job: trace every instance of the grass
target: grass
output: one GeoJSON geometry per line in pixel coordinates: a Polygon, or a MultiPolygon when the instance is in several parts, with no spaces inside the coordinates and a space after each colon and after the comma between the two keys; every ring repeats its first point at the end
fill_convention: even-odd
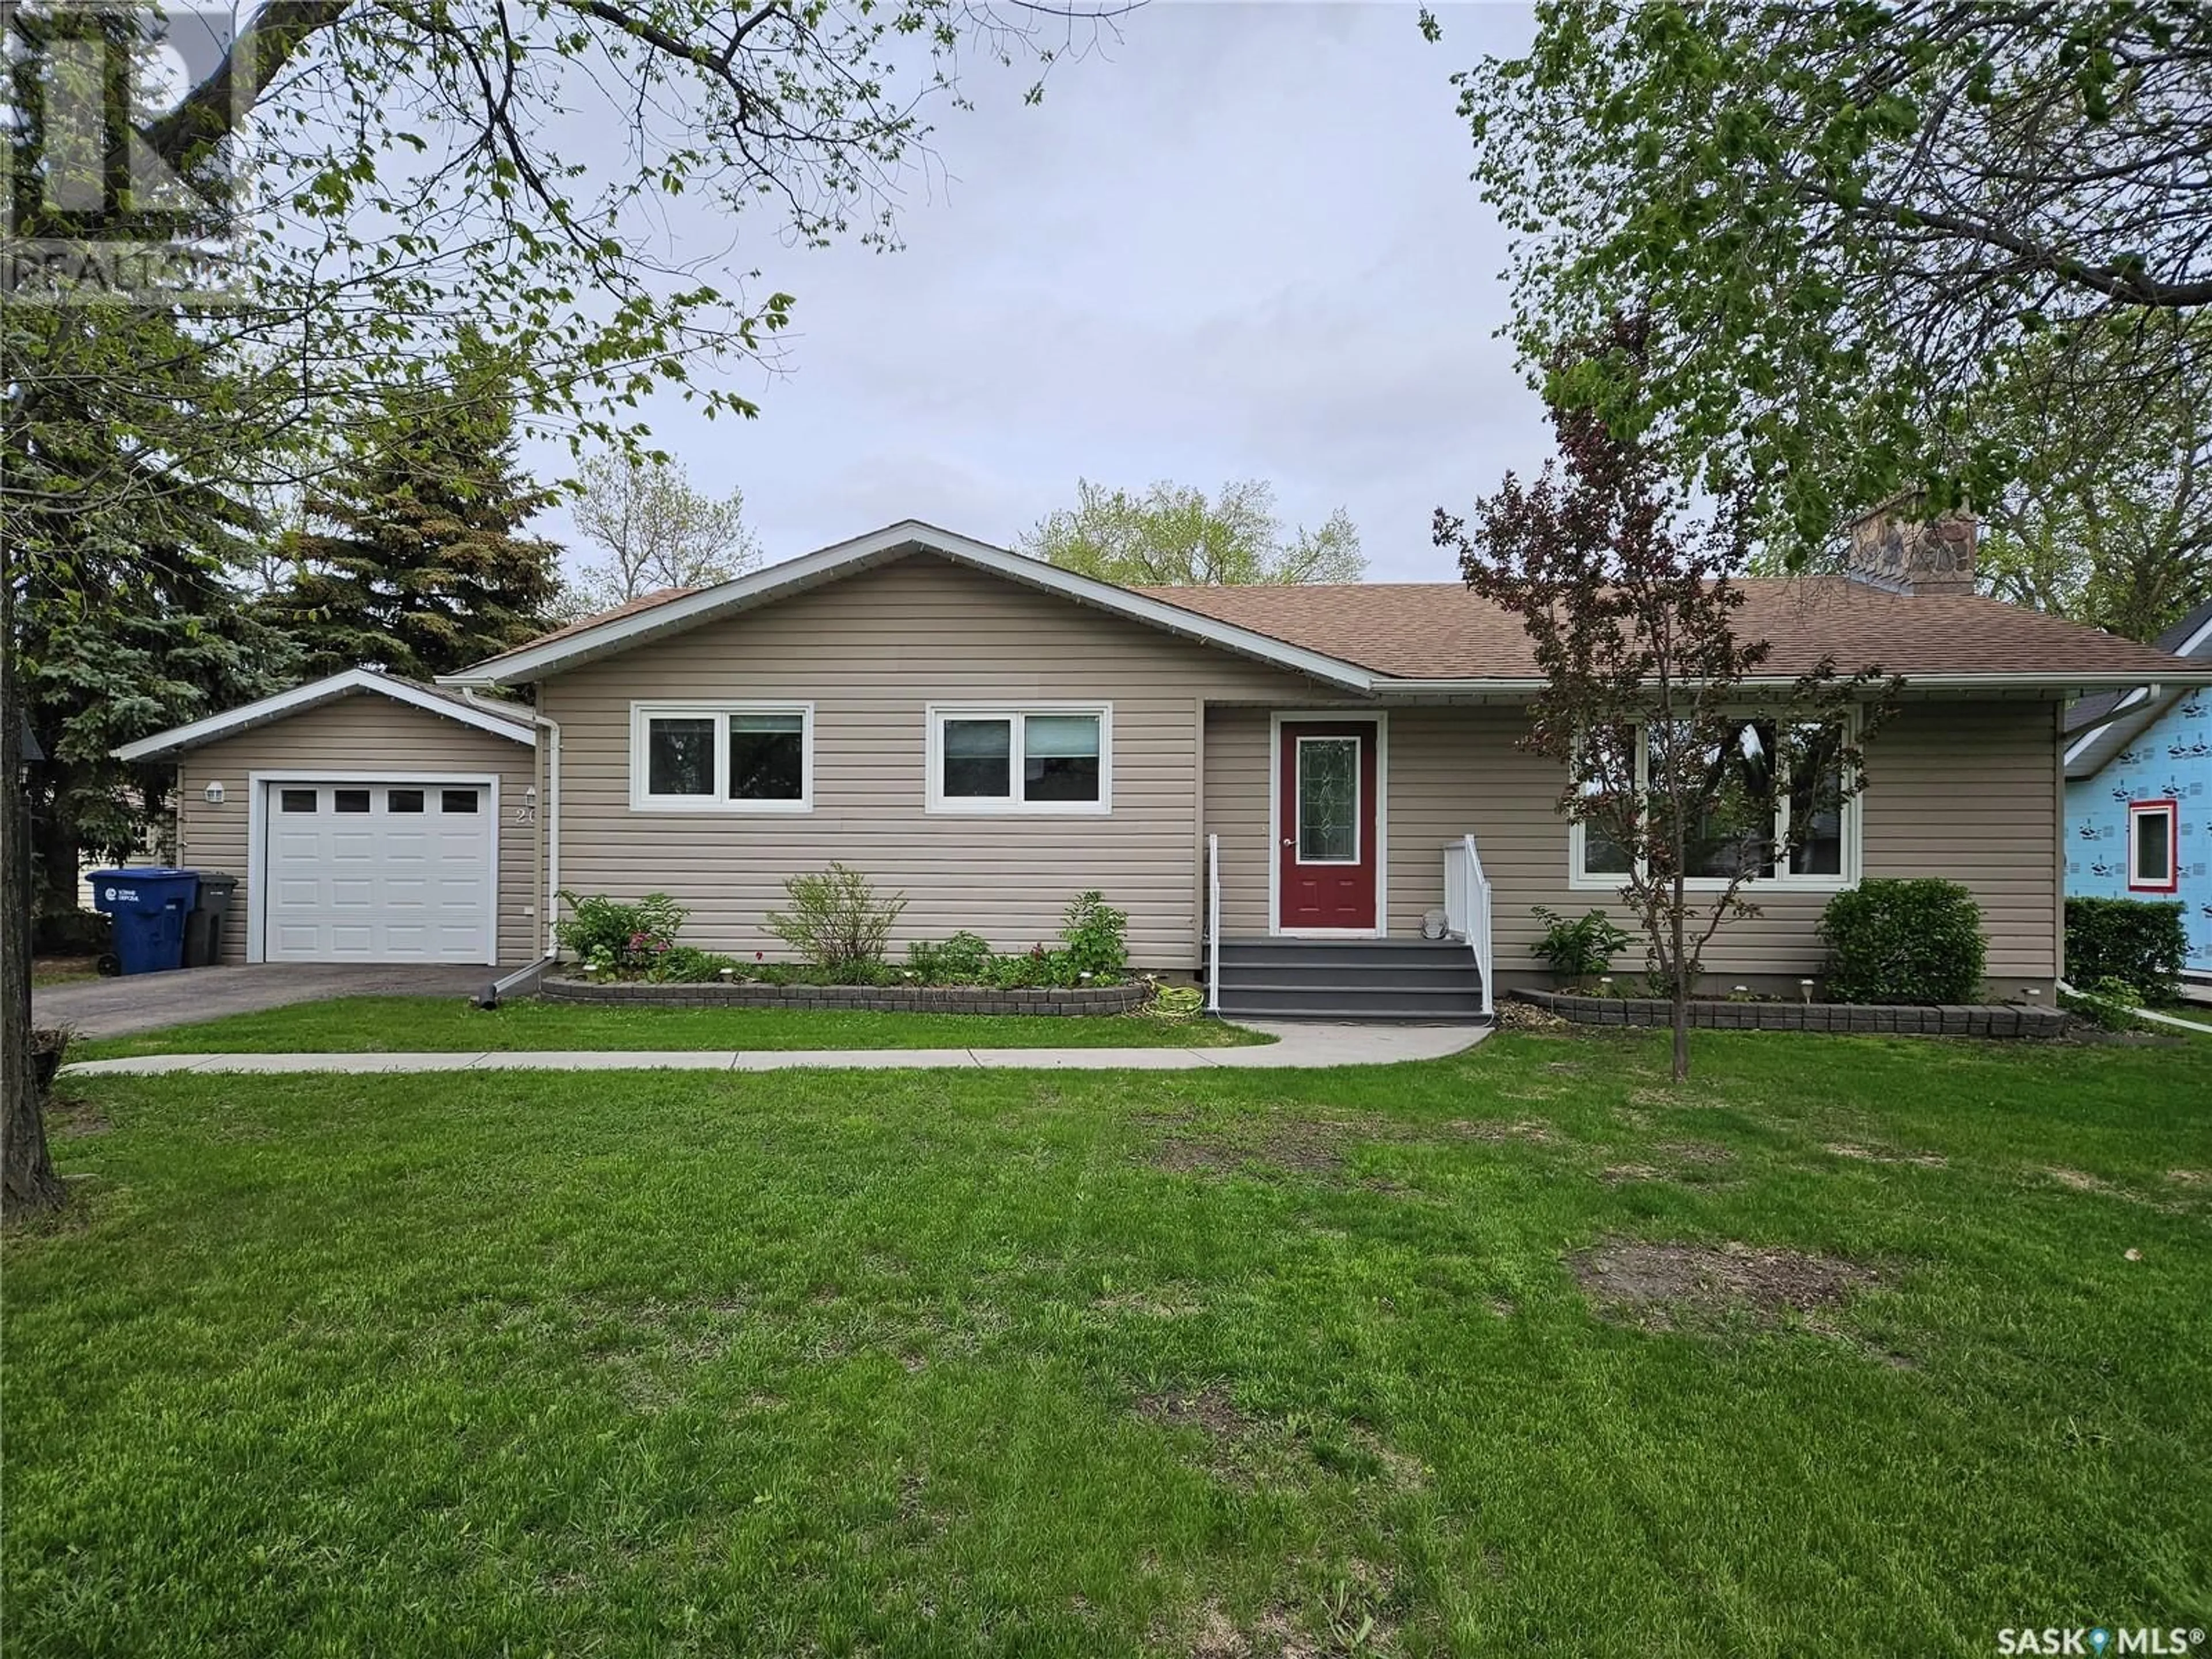
{"type": "Polygon", "coordinates": [[[1145,1015],[1083,1017],[916,1014],[798,1010],[626,1007],[524,1000],[483,1011],[457,997],[353,997],[299,1004],[133,1036],[71,1045],[71,1060],[150,1054],[242,1052],[349,1052],[588,1049],[816,1049],[966,1048],[1227,1046],[1268,1040],[1216,1020],[1173,1021],[1145,1015]]]}
{"type": "Polygon", "coordinates": [[[34,958],[31,965],[31,979],[33,988],[84,981],[99,978],[95,957],[54,957],[34,958]]]}
{"type": "Polygon", "coordinates": [[[2212,1626],[2212,1360],[2203,1300],[2212,1273],[2212,1048],[2076,1048],[1700,1032],[1692,1085],[1665,1087],[1662,1036],[1505,1036],[1438,1065],[1301,1073],[472,1075],[81,1081],[55,1144],[85,1212],[6,1243],[4,1568],[12,1650],[37,1654],[1163,1654],[1986,1655],[2007,1626],[2212,1626]],[[1577,1282],[1584,1251],[1625,1239],[1675,1244],[1763,1271],[1801,1251],[1856,1288],[1802,1314],[1718,1297],[1610,1310],[1577,1282]]]}

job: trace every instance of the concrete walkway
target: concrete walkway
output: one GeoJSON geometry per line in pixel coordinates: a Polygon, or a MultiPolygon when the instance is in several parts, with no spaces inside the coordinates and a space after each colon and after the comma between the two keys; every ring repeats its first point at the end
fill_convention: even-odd
{"type": "Polygon", "coordinates": [[[1470,1048],[1489,1034],[1489,1027],[1461,1025],[1290,1024],[1247,1022],[1249,1029],[1277,1037],[1273,1044],[1235,1048],[969,1048],[842,1050],[645,1050],[192,1054],[152,1055],[83,1062],[64,1067],[64,1076],[142,1075],[175,1073],[376,1073],[506,1070],[599,1071],[663,1069],[738,1072],[836,1068],[890,1069],[1204,1070],[1216,1068],[1313,1068],[1436,1060],[1470,1048]]]}

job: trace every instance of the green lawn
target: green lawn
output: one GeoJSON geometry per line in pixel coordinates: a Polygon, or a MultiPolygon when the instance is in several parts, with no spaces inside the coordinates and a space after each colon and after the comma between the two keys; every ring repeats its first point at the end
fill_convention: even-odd
{"type": "Polygon", "coordinates": [[[1327,1072],[437,1075],[80,1080],[55,1145],[88,1213],[5,1243],[3,1540],[9,1650],[37,1655],[1546,1654],[1603,1656],[1989,1655],[2006,1626],[2212,1626],[2212,1047],[2074,1048],[1700,1033],[1694,1085],[1664,1086],[1662,1038],[1506,1036],[1438,1065],[1327,1072]]]}
{"type": "Polygon", "coordinates": [[[138,1036],[72,1044],[72,1060],[162,1053],[427,1051],[590,1049],[820,1049],[965,1048],[1222,1046],[1267,1041],[1255,1034],[1212,1019],[1169,1020],[1146,1015],[1100,1017],[937,1015],[770,1009],[637,1008],[524,1000],[483,1011],[456,997],[358,997],[328,1000],[176,1027],[138,1036]]]}
{"type": "Polygon", "coordinates": [[[34,987],[82,982],[98,978],[95,957],[55,957],[34,958],[32,964],[31,979],[34,987]]]}

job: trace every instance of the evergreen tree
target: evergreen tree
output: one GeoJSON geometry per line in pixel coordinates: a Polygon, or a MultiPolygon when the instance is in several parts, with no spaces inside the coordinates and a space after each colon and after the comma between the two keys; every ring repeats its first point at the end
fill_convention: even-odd
{"type": "Polygon", "coordinates": [[[454,362],[449,381],[398,394],[332,472],[305,497],[306,527],[286,540],[293,574],[272,605],[304,647],[308,672],[321,674],[364,665],[422,679],[446,673],[521,643],[544,629],[559,590],[557,544],[518,533],[556,495],[530,481],[520,469],[512,381],[471,343],[454,362]]]}
{"type": "Polygon", "coordinates": [[[90,372],[42,386],[35,406],[17,409],[0,442],[0,527],[8,548],[15,692],[43,757],[27,768],[37,913],[71,911],[82,862],[137,856],[150,829],[167,820],[171,766],[127,766],[112,757],[115,746],[279,690],[295,667],[289,641],[253,610],[235,579],[260,524],[257,509],[216,470],[234,467],[225,360],[173,312],[9,307],[3,322],[9,354],[68,352],[94,363],[107,351],[169,352],[173,381],[161,397],[90,372]]]}

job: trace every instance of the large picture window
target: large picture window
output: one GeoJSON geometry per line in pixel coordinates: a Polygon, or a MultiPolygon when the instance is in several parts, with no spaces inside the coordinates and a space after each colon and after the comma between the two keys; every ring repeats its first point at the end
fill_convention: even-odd
{"type": "Polygon", "coordinates": [[[1053,704],[1017,708],[935,706],[929,710],[927,806],[932,812],[1105,813],[1110,810],[1111,711],[1109,706],[1053,704]]]}
{"type": "Polygon", "coordinates": [[[631,705],[631,803],[633,810],[785,812],[811,811],[813,716],[811,704],[742,704],[684,705],[641,702],[631,705]]]}
{"type": "Polygon", "coordinates": [[[2128,810],[2128,885],[2131,890],[2172,894],[2179,890],[2179,802],[2172,799],[2130,802],[2128,810]]]}
{"type": "MultiPolygon", "coordinates": [[[[1692,793],[1711,790],[1721,803],[1776,797],[1772,822],[1746,822],[1742,811],[1722,805],[1690,830],[1685,850],[1686,875],[1693,884],[1717,888],[1742,875],[1763,884],[1833,889],[1849,884],[1856,864],[1856,800],[1846,797],[1844,773],[1844,727],[1835,725],[1799,727],[1796,742],[1784,745],[1775,721],[1747,716],[1728,724],[1717,742],[1699,742],[1685,728],[1653,725],[1593,740],[1607,744],[1599,776],[1584,780],[1583,790],[1591,796],[1624,788],[1648,791],[1656,779],[1681,776],[1692,793]],[[1776,770],[1786,763],[1790,774],[1775,787],[1776,770]]],[[[1571,878],[1578,885],[1616,887],[1632,873],[1631,853],[1596,823],[1583,822],[1570,827],[1571,878]]]]}

